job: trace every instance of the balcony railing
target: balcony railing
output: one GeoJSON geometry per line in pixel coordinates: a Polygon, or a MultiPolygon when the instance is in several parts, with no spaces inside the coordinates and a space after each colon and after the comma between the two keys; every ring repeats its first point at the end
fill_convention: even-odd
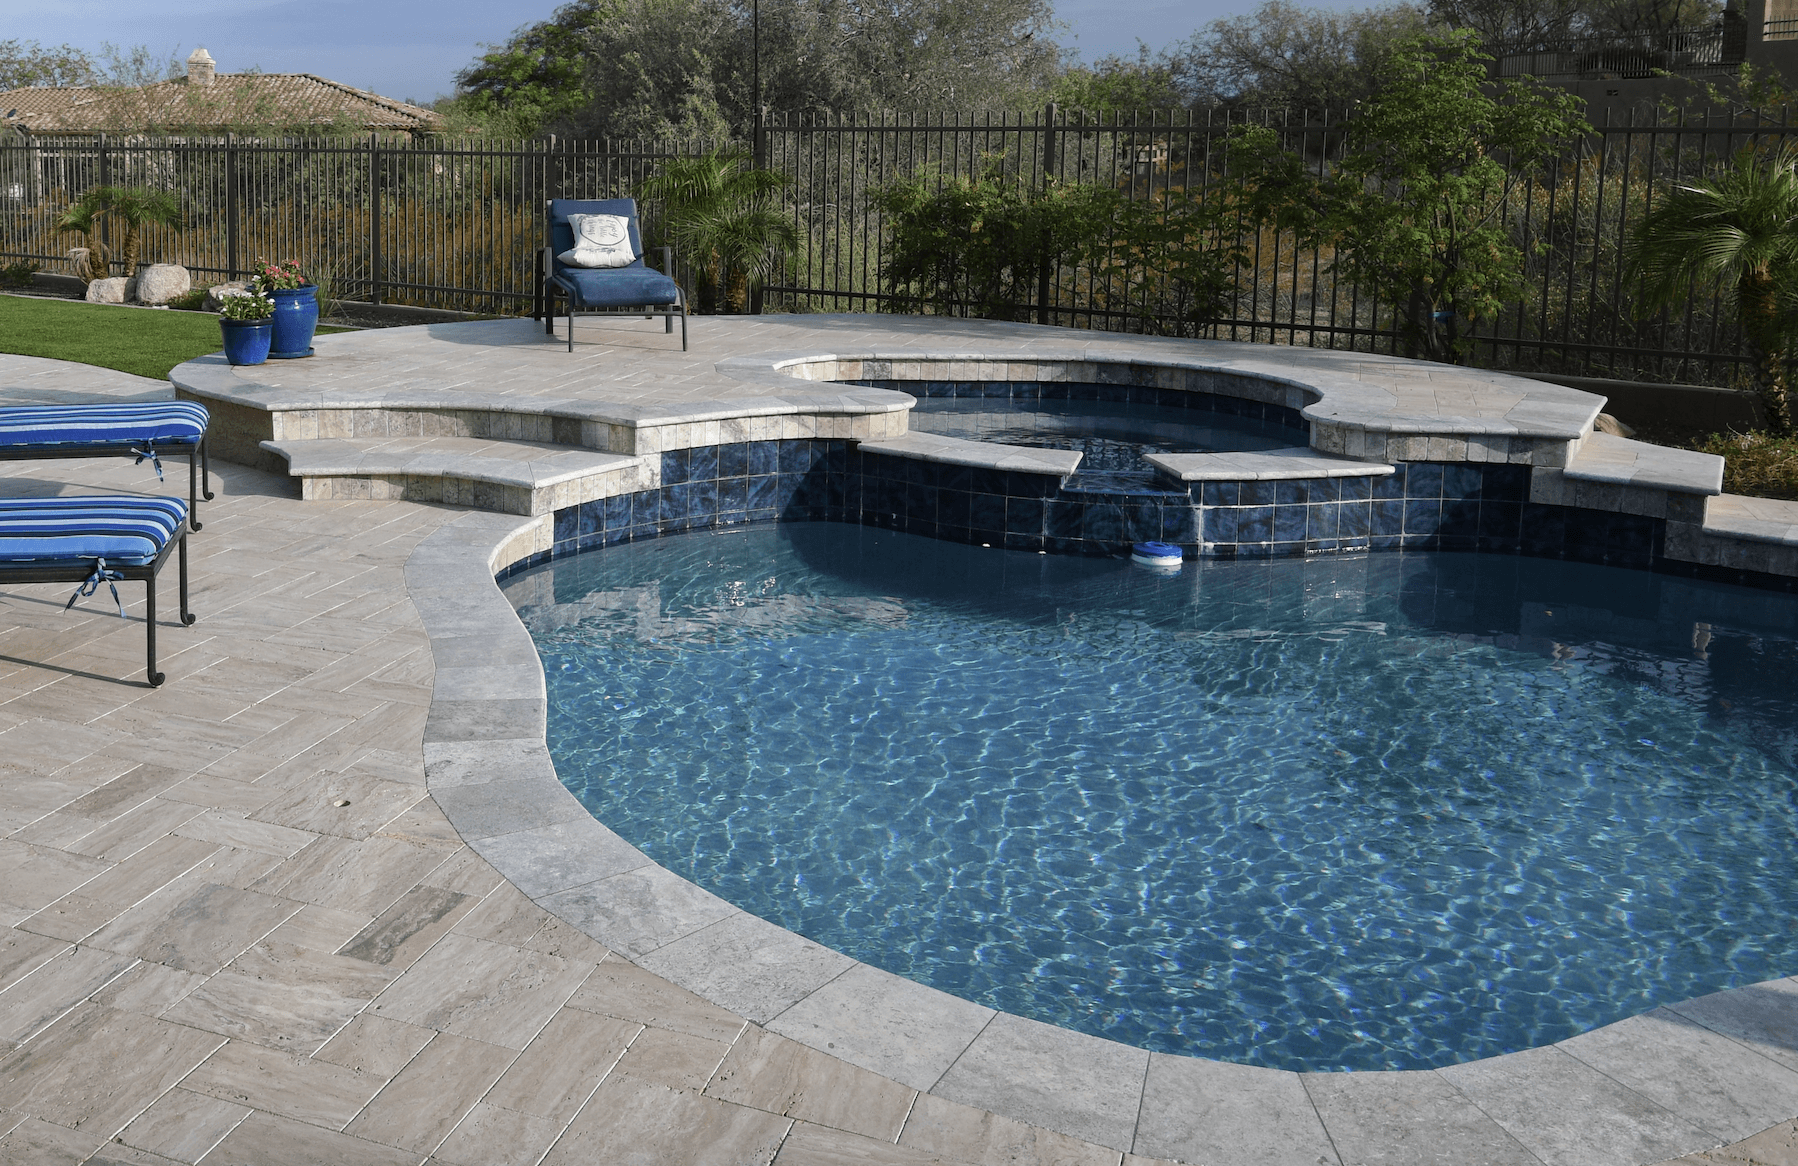
{"type": "MultiPolygon", "coordinates": [[[[1740,36],[1736,45],[1728,45],[1728,31],[1722,25],[1627,35],[1581,38],[1517,47],[1498,56],[1498,75],[1505,77],[1532,76],[1540,78],[1652,77],[1658,72],[1681,72],[1732,67],[1742,60],[1740,36]]],[[[1793,36],[1798,36],[1798,21],[1789,22],[1794,26],[1793,36]]]]}

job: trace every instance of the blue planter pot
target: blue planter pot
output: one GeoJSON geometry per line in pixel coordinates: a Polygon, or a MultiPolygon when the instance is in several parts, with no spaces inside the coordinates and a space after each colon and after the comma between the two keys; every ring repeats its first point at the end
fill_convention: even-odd
{"type": "Polygon", "coordinates": [[[319,314],[316,299],[317,286],[306,286],[293,289],[273,289],[269,293],[275,304],[273,339],[269,357],[275,359],[301,358],[312,355],[312,342],[319,314]]]}
{"type": "Polygon", "coordinates": [[[250,365],[263,363],[268,359],[275,328],[271,320],[236,320],[220,318],[225,355],[231,365],[250,365]]]}

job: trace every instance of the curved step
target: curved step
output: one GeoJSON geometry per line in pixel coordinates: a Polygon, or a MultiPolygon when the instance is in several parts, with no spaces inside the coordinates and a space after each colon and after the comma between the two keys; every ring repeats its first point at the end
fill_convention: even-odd
{"type": "Polygon", "coordinates": [[[290,475],[301,479],[303,499],[397,499],[445,503],[504,513],[536,516],[588,501],[651,486],[654,472],[641,457],[545,443],[452,437],[286,439],[260,442],[261,447],[286,459],[290,475]]]}

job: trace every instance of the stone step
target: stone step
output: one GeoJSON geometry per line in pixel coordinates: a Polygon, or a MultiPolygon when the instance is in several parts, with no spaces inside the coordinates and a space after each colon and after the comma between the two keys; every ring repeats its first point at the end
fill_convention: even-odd
{"type": "Polygon", "coordinates": [[[1709,496],[1721,494],[1724,458],[1695,451],[1656,445],[1597,432],[1586,438],[1563,472],[1568,479],[1634,488],[1709,496]]]}
{"type": "Polygon", "coordinates": [[[1396,468],[1390,464],[1353,459],[1321,453],[1306,446],[1259,451],[1147,455],[1145,459],[1167,475],[1182,482],[1211,481],[1284,480],[1353,477],[1379,477],[1393,474],[1396,468]]]}
{"type": "Polygon", "coordinates": [[[301,480],[303,500],[396,499],[452,504],[503,513],[533,516],[655,484],[656,474],[641,457],[546,443],[455,437],[264,440],[261,447],[285,459],[291,475],[301,480]]]}
{"type": "Polygon", "coordinates": [[[1708,499],[1703,528],[1707,535],[1798,548],[1798,501],[1721,494],[1708,499]]]}

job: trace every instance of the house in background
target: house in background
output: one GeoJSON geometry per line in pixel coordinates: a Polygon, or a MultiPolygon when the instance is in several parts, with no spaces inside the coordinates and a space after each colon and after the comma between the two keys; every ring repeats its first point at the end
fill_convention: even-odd
{"type": "MultiPolygon", "coordinates": [[[[1633,116],[1639,122],[1654,120],[1653,107],[1664,99],[1701,98],[1705,82],[1720,86],[1739,75],[1744,64],[1781,76],[1788,87],[1798,88],[1798,0],[1730,0],[1721,20],[1710,26],[1585,38],[1562,42],[1508,46],[1496,53],[1495,73],[1502,77],[1533,77],[1573,91],[1585,101],[1587,116],[1595,125],[1621,125],[1633,116]]],[[[1698,99],[1694,107],[1704,108],[1709,103],[1698,99]]]]}
{"type": "Polygon", "coordinates": [[[139,87],[37,87],[0,91],[0,125],[13,132],[0,138],[65,138],[103,134],[184,134],[217,135],[229,132],[313,133],[348,130],[418,136],[440,131],[441,119],[434,111],[308,74],[216,73],[214,59],[200,47],[187,60],[186,76],[139,87]]]}

